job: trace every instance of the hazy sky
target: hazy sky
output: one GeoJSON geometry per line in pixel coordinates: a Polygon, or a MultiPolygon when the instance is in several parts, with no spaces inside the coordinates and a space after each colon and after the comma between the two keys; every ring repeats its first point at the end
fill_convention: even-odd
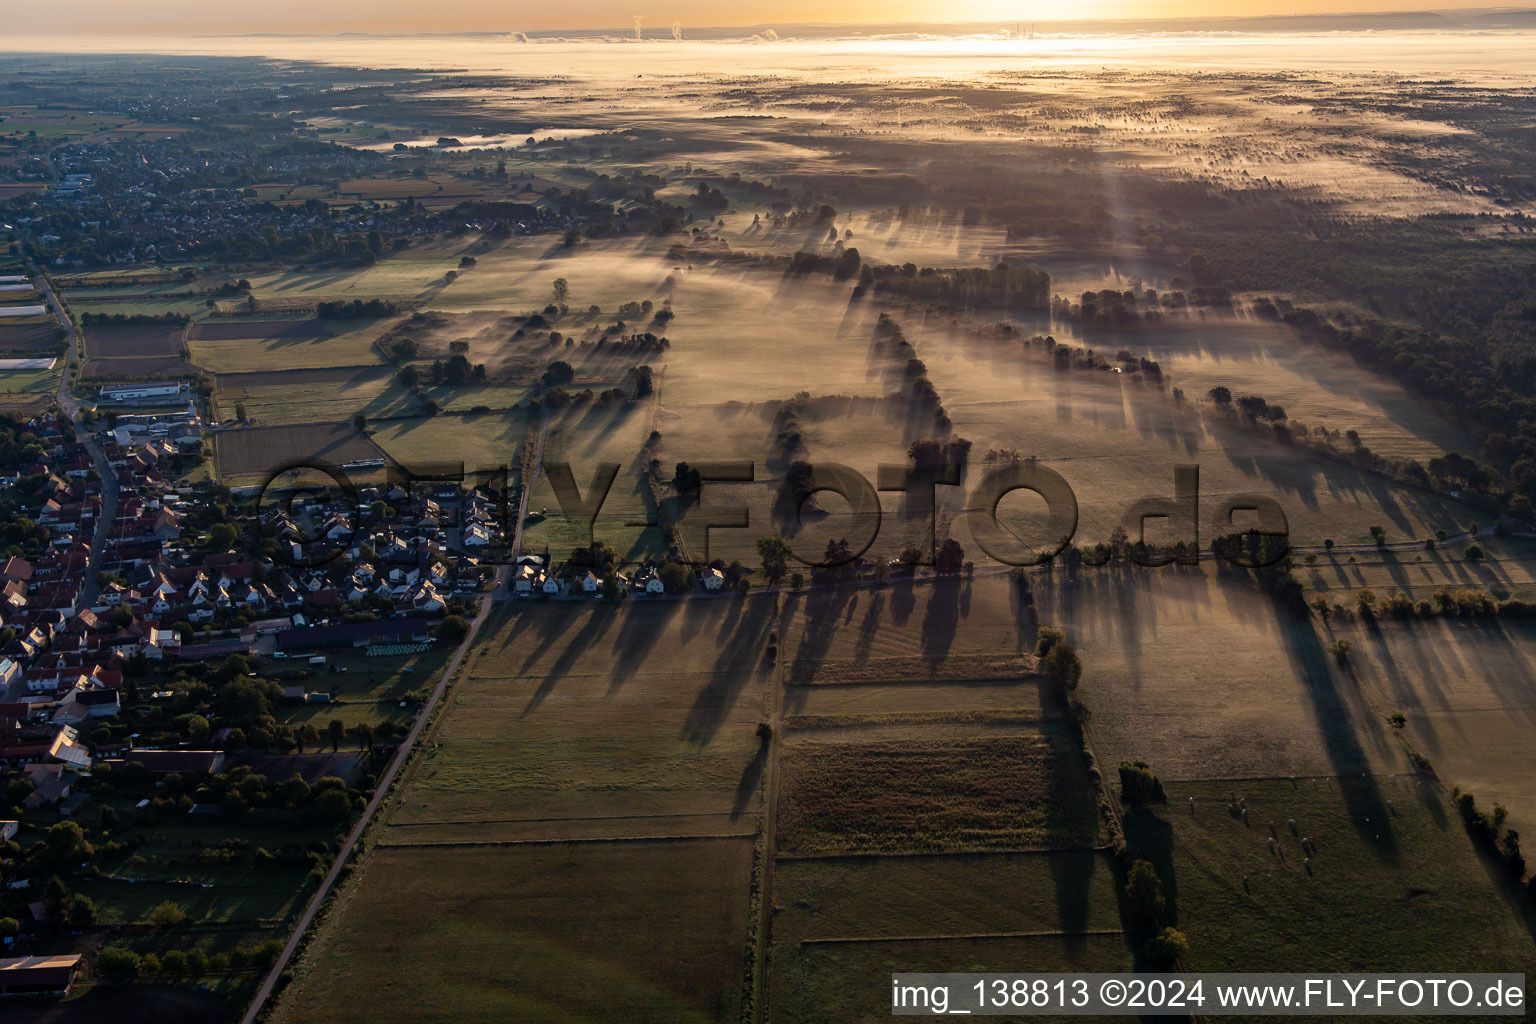
{"type": "MultiPolygon", "coordinates": [[[[22,33],[117,30],[159,32],[169,29],[282,32],[323,30],[365,32],[420,31],[549,31],[563,29],[611,29],[617,32],[631,31],[635,14],[658,37],[675,21],[687,26],[767,25],[801,23],[858,23],[1064,20],[1086,18],[1222,17],[1416,9],[1404,0],[1262,0],[1236,4],[1228,0],[1076,0],[1072,2],[983,0],[775,0],[760,4],[721,4],[716,0],[570,0],[557,4],[484,0],[458,0],[445,4],[424,4],[417,0],[267,0],[261,3],[210,3],[205,0],[72,0],[68,4],[14,3],[4,17],[7,31],[22,33]]],[[[1488,0],[1434,2],[1437,9],[1488,7],[1488,0]]]]}

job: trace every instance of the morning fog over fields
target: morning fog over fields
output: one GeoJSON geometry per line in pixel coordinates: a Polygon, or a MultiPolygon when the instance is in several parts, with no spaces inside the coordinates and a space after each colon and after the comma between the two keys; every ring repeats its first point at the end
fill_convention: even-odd
{"type": "Polygon", "coordinates": [[[857,1022],[890,1017],[893,973],[1487,972],[1536,971],[1536,889],[1519,844],[1536,821],[1536,199],[1536,12],[1501,10],[1212,22],[698,29],[620,11],[617,29],[459,34],[221,35],[27,29],[0,49],[0,1020],[24,1022],[857,1022]]]}

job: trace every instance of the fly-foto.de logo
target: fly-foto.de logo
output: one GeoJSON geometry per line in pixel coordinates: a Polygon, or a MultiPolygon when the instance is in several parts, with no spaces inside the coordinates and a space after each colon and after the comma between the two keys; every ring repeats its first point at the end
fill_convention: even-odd
{"type": "MultiPolygon", "coordinates": [[[[987,558],[1006,566],[1027,567],[1051,562],[1073,547],[1079,525],[1079,502],[1062,474],[1032,458],[987,468],[971,482],[960,463],[879,464],[874,478],[838,462],[797,463],[780,477],[760,478],[756,461],[681,462],[670,495],[641,516],[624,517],[625,528],[655,528],[678,542],[679,560],[703,566],[719,557],[718,545],[770,536],[795,537],[804,525],[809,499],[847,505],[836,517],[838,539],[821,550],[801,550],[790,544],[791,557],[813,568],[835,568],[860,562],[876,544],[893,516],[923,530],[914,564],[934,565],[941,488],[965,488],[962,513],[973,542],[987,558]],[[729,489],[759,483],[774,490],[771,514],[757,514],[729,489]],[[1043,501],[1043,511],[1005,520],[998,512],[1005,498],[1024,491],[1043,501]],[[897,496],[901,511],[894,514],[883,506],[882,494],[897,496]]],[[[1237,494],[1202,503],[1197,464],[1175,465],[1170,493],[1145,495],[1126,502],[1116,533],[1126,561],[1146,567],[1199,564],[1204,536],[1215,556],[1240,567],[1263,568],[1280,562],[1289,552],[1289,522],[1278,500],[1262,494],[1237,494]]],[[[312,459],[272,473],[257,499],[258,515],[280,518],[289,537],[289,560],[315,566],[338,556],[349,546],[363,517],[362,489],[345,468],[312,459]],[[306,472],[319,473],[327,482],[301,485],[290,481],[306,472]]],[[[478,486],[489,497],[487,506],[510,539],[527,502],[508,498],[514,487],[507,467],[469,468],[462,462],[385,469],[382,490],[402,493],[427,484],[447,495],[478,486]]],[[[610,502],[621,468],[618,463],[595,463],[581,473],[570,462],[548,461],[542,470],[572,539],[585,547],[599,541],[594,528],[610,502]]],[[[499,552],[487,549],[482,560],[496,562],[499,552]]]]}

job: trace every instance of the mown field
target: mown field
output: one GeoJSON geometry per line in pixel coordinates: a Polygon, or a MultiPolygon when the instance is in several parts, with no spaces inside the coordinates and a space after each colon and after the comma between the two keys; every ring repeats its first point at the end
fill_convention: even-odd
{"type": "Polygon", "coordinates": [[[1097,830],[1096,805],[1084,795],[1092,790],[1081,755],[1068,735],[1047,729],[1003,736],[942,735],[946,730],[936,727],[916,738],[792,744],[783,752],[784,779],[779,812],[779,850],[783,855],[1075,847],[1094,845],[1097,830]]]}
{"type": "Polygon", "coordinates": [[[395,415],[420,415],[421,402],[399,385],[388,367],[359,366],[219,374],[213,396],[214,420],[234,419],[242,408],[247,420],[260,427],[317,421],[360,412],[371,419],[395,415]]]}
{"type": "Polygon", "coordinates": [[[440,745],[414,774],[382,842],[399,843],[531,838],[690,834],[751,834],[757,808],[752,781],[764,752],[754,730],[764,716],[768,667],[761,660],[763,646],[776,621],[771,599],[728,598],[720,601],[645,605],[523,604],[477,646],[436,737],[440,745]]]}
{"type": "Polygon", "coordinates": [[[214,373],[265,372],[284,369],[366,366],[380,365],[384,360],[373,347],[374,340],[387,329],[388,321],[320,320],[295,320],[217,322],[196,324],[189,331],[188,340],[191,362],[214,373]]]}
{"type": "Polygon", "coordinates": [[[184,328],[178,325],[155,326],[93,327],[86,332],[86,356],[104,360],[117,360],[181,355],[184,328]]]}
{"type": "Polygon", "coordinates": [[[776,1020],[881,1021],[889,1018],[889,974],[898,971],[1118,971],[1131,969],[1131,953],[1121,932],[1114,876],[1108,854],[1082,851],[1040,853],[780,861],[775,870],[775,953],[770,1018],[776,1020]]]}
{"type": "Polygon", "coordinates": [[[1383,716],[1404,715],[1404,737],[1435,769],[1445,783],[1473,793],[1486,810],[1498,803],[1508,809],[1512,828],[1528,835],[1536,826],[1536,803],[1526,782],[1536,768],[1536,756],[1528,740],[1536,713],[1536,631],[1526,624],[1452,619],[1413,622],[1335,623],[1327,635],[1351,641],[1350,673],[1383,716]]]}
{"type": "MultiPolygon", "coordinates": [[[[1093,712],[1090,728],[1100,757],[1107,764],[1142,758],[1155,765],[1163,779],[1206,779],[1402,771],[1407,758],[1379,711],[1335,663],[1309,619],[1277,608],[1270,598],[1243,585],[1216,579],[1204,567],[1197,573],[1166,568],[1130,573],[1090,571],[1074,582],[1059,580],[1040,594],[1041,618],[1065,627],[1086,663],[1080,697],[1093,712]]],[[[1008,600],[995,594],[989,603],[1008,600]]]]}
{"type": "Polygon", "coordinates": [[[185,328],[179,325],[154,325],[150,326],[123,326],[93,327],[82,330],[86,360],[83,369],[83,378],[90,380],[129,379],[186,376],[196,371],[183,357],[185,328]]]}
{"type": "Polygon", "coordinates": [[[281,426],[237,428],[221,431],[215,437],[216,464],[221,478],[254,481],[307,460],[318,459],[339,466],[356,461],[369,461],[383,458],[383,453],[365,434],[359,434],[351,422],[331,422],[281,426]]]}
{"type": "Polygon", "coordinates": [[[509,468],[515,473],[519,462],[519,451],[527,434],[528,424],[524,415],[493,411],[489,412],[452,412],[434,417],[382,421],[372,425],[370,440],[403,466],[428,466],[463,462],[468,473],[478,469],[509,468]]]}
{"type": "Polygon", "coordinates": [[[1507,902],[1469,842],[1453,806],[1432,783],[1404,774],[1397,777],[1268,779],[1171,784],[1167,810],[1137,813],[1126,824],[1136,854],[1157,863],[1169,902],[1166,916],[1190,939],[1189,966],[1195,971],[1504,971],[1530,973],[1536,957],[1528,930],[1507,902]],[[1248,802],[1248,824],[1228,813],[1226,805],[1234,790],[1248,802]],[[1311,838],[1317,849],[1308,862],[1299,840],[1311,838]],[[1276,825],[1276,851],[1269,847],[1269,823],[1276,825]]]}
{"type": "Polygon", "coordinates": [[[56,323],[17,324],[0,322],[0,354],[7,358],[17,358],[37,354],[62,354],[63,344],[57,336],[58,328],[56,323]]]}
{"type": "Polygon", "coordinates": [[[751,840],[744,838],[526,847],[384,848],[374,853],[316,938],[301,980],[285,994],[274,1020],[317,1024],[406,1015],[415,1021],[448,1023],[470,1020],[619,1020],[665,1024],[735,1020],[741,998],[751,840]]]}

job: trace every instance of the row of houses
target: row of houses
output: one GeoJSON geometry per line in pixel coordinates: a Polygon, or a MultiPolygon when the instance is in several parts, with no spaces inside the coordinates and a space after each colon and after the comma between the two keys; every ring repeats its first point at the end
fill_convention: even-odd
{"type": "MultiPolygon", "coordinates": [[[[603,593],[603,578],[589,570],[571,570],[569,566],[548,568],[541,556],[519,556],[509,581],[509,586],[514,597],[601,597],[603,593]]],[[[616,572],[612,574],[615,584],[627,593],[659,596],[666,595],[667,589],[655,566],[644,566],[630,574],[616,572]]],[[[726,575],[715,567],[706,567],[696,578],[696,584],[707,593],[717,593],[725,587],[726,575]]]]}

